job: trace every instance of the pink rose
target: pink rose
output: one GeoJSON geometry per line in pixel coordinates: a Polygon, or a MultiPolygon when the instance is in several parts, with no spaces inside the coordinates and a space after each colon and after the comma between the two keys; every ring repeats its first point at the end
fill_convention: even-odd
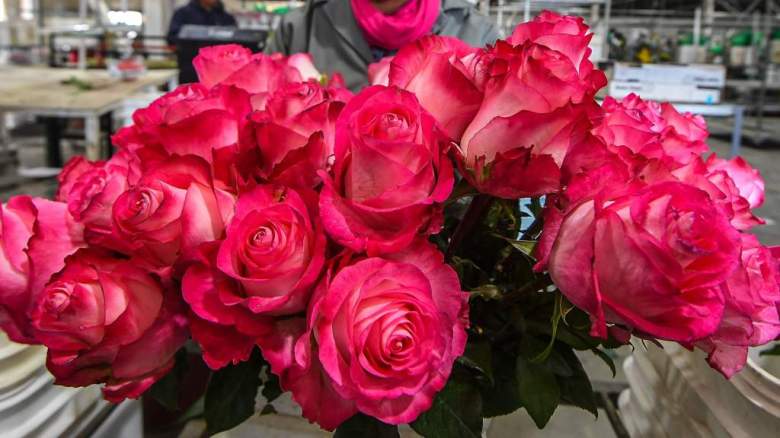
{"type": "Polygon", "coordinates": [[[258,94],[271,93],[285,84],[295,82],[301,82],[304,80],[300,72],[294,67],[288,64],[286,59],[280,55],[268,55],[259,53],[252,56],[249,62],[220,83],[224,86],[229,85],[243,90],[251,94],[258,94]]]}
{"type": "Polygon", "coordinates": [[[296,53],[298,54],[293,54],[287,57],[286,62],[287,66],[291,67],[299,72],[302,81],[310,81],[308,80],[320,81],[322,74],[317,69],[310,54],[306,53],[296,53]]]}
{"type": "Polygon", "coordinates": [[[368,66],[369,85],[376,85],[389,86],[389,76],[391,63],[393,59],[393,56],[389,56],[383,58],[376,62],[372,63],[368,66]]]}
{"type": "Polygon", "coordinates": [[[439,125],[453,140],[458,141],[466,128],[478,111],[483,99],[483,94],[476,84],[467,66],[467,61],[477,50],[452,37],[427,36],[401,48],[391,62],[389,69],[389,84],[414,93],[422,106],[435,118],[439,125]]]}
{"type": "Polygon", "coordinates": [[[507,40],[511,44],[518,45],[528,42],[532,42],[560,52],[566,55],[579,72],[583,75],[589,75],[595,73],[595,68],[589,58],[592,51],[589,46],[592,36],[589,28],[582,17],[572,16],[563,16],[546,9],[529,22],[519,24],[507,40]]]}
{"type": "Polygon", "coordinates": [[[77,180],[83,175],[93,170],[98,163],[91,162],[82,156],[75,156],[66,163],[57,177],[58,183],[58,189],[54,199],[59,202],[67,202],[67,197],[77,180]]]}
{"type": "Polygon", "coordinates": [[[263,110],[254,112],[251,116],[252,141],[255,149],[259,154],[260,175],[263,179],[293,187],[314,188],[322,182],[318,172],[329,170],[332,162],[334,151],[336,121],[345,104],[343,94],[324,87],[313,81],[303,83],[289,84],[280,89],[266,102],[263,110]]]}
{"type": "Polygon", "coordinates": [[[112,207],[119,196],[140,179],[139,163],[128,150],[121,150],[106,162],[88,162],[80,157],[72,158],[59,177],[60,183],[58,199],[67,203],[69,211],[73,218],[84,226],[84,238],[87,243],[124,252],[130,251],[131,247],[125,240],[117,239],[112,220],[112,207]]]}
{"type": "MultiPolygon", "coordinates": [[[[239,133],[244,120],[251,110],[249,97],[247,93],[231,87],[220,87],[209,89],[199,84],[182,85],[156,100],[149,107],[136,111],[133,116],[134,125],[131,129],[135,133],[123,132],[120,138],[132,147],[148,149],[159,154],[196,155],[211,163],[217,151],[230,147],[235,148],[239,140],[239,133]]],[[[132,149],[134,153],[142,154],[147,152],[142,152],[132,149]]]]}
{"type": "MultiPolygon", "coordinates": [[[[482,192],[505,198],[536,196],[557,191],[560,185],[560,168],[570,148],[582,141],[590,127],[588,117],[599,110],[592,96],[606,83],[603,73],[592,68],[582,68],[580,59],[571,59],[567,53],[528,41],[514,47],[503,41],[498,41],[495,46],[479,51],[470,62],[470,70],[474,72],[477,83],[484,92],[484,99],[478,111],[462,135],[458,152],[458,163],[464,176],[482,192]]],[[[583,34],[579,38],[588,39],[583,34]]]]}
{"type": "Polygon", "coordinates": [[[206,88],[212,88],[218,85],[231,85],[253,94],[272,92],[286,83],[306,81],[312,79],[319,81],[321,75],[314,66],[311,56],[307,54],[297,54],[287,57],[279,55],[252,54],[250,50],[238,45],[232,44],[202,48],[192,62],[200,81],[206,88]]]}
{"type": "Polygon", "coordinates": [[[655,160],[647,163],[640,172],[640,176],[645,182],[677,180],[694,186],[706,192],[714,203],[719,206],[730,220],[732,226],[739,230],[746,230],[765,222],[754,215],[748,201],[742,197],[734,181],[725,170],[710,170],[701,157],[695,157],[687,164],[680,167],[679,163],[662,160],[655,160]]]}
{"type": "Polygon", "coordinates": [[[668,131],[664,139],[663,143],[666,154],[680,162],[685,162],[690,154],[698,156],[710,150],[706,143],[709,133],[705,120],[702,116],[689,113],[679,113],[671,103],[666,102],[661,104],[661,115],[666,122],[668,131]]]}
{"type": "Polygon", "coordinates": [[[95,383],[105,383],[104,396],[109,401],[118,402],[126,398],[136,398],[170,370],[174,361],[174,355],[186,339],[186,320],[180,313],[180,306],[172,295],[165,298],[160,283],[132,262],[112,258],[111,254],[90,250],[84,250],[67,259],[65,269],[53,279],[36,300],[32,318],[38,339],[48,348],[47,365],[59,384],[69,386],[85,386],[95,383]]]}
{"type": "Polygon", "coordinates": [[[754,168],[741,157],[735,157],[730,160],[726,160],[719,158],[713,154],[707,160],[707,166],[710,171],[724,171],[734,182],[739,191],[740,196],[747,200],[750,208],[757,208],[762,206],[764,201],[765,187],[764,181],[758,170],[754,168]]]}
{"type": "Polygon", "coordinates": [[[332,275],[327,275],[316,292],[308,312],[308,331],[304,331],[301,321],[290,320],[279,324],[274,336],[262,341],[261,347],[274,372],[280,375],[283,388],[291,390],[294,398],[302,407],[304,416],[330,431],[358,411],[390,424],[409,423],[430,407],[435,396],[446,384],[455,359],[463,353],[467,337],[465,329],[468,324],[468,296],[461,291],[457,275],[432,245],[420,239],[404,251],[387,256],[363,259],[340,267],[345,261],[337,262],[332,275]]]}
{"type": "Polygon", "coordinates": [[[251,50],[236,44],[225,45],[206,47],[200,49],[198,54],[193,60],[193,65],[198,75],[201,84],[209,88],[216,86],[242,67],[249,63],[253,55],[251,50]]]}
{"type": "Polygon", "coordinates": [[[740,265],[722,286],[726,302],[723,318],[715,333],[706,339],[697,341],[695,345],[708,353],[708,361],[711,366],[729,378],[742,369],[747,359],[748,347],[763,345],[777,338],[780,333],[780,291],[778,271],[778,262],[769,249],[761,245],[755,236],[743,233],[740,265]]]}
{"type": "MultiPolygon", "coordinates": [[[[706,192],[692,186],[678,182],[664,182],[643,186],[629,183],[617,184],[613,182],[579,200],[572,200],[570,205],[551,216],[558,216],[544,232],[556,235],[548,260],[550,275],[563,294],[573,303],[591,314],[594,335],[606,336],[606,322],[625,325],[647,335],[662,339],[689,342],[711,334],[718,327],[724,308],[724,296],[720,286],[738,266],[740,234],[729,223],[728,217],[715,205],[706,192]]],[[[582,179],[582,184],[601,185],[605,180],[591,177],[582,179]]],[[[574,184],[573,192],[582,190],[574,184]]]]}
{"type": "Polygon", "coordinates": [[[602,105],[603,113],[597,120],[593,132],[613,148],[624,148],[642,157],[665,160],[676,165],[685,165],[709,149],[705,142],[708,135],[706,125],[701,117],[678,113],[670,103],[661,104],[643,100],[632,93],[620,101],[607,96],[602,105]]]}
{"type": "Polygon", "coordinates": [[[4,285],[0,291],[0,326],[12,341],[31,344],[39,343],[32,330],[29,312],[33,304],[52,275],[61,270],[64,265],[64,259],[83,245],[83,229],[68,213],[66,204],[27,196],[16,196],[0,207],[0,281],[4,285]]]}
{"type": "Polygon", "coordinates": [[[452,190],[454,179],[452,166],[444,152],[446,147],[432,117],[421,107],[413,94],[393,87],[372,86],[365,89],[351,100],[341,113],[336,128],[335,165],[332,179],[327,177],[320,198],[320,211],[326,231],[337,242],[356,251],[367,251],[370,255],[397,251],[410,244],[416,235],[436,232],[441,225],[441,203],[445,201],[452,190]]]}
{"type": "Polygon", "coordinates": [[[207,163],[194,156],[178,157],[174,156],[148,170],[138,182],[118,197],[113,206],[112,218],[119,238],[134,242],[135,254],[142,255],[151,266],[172,265],[180,255],[192,251],[199,243],[220,239],[233,211],[234,196],[227,192],[214,188],[207,163]]]}
{"type": "Polygon", "coordinates": [[[327,242],[316,213],[316,194],[307,192],[299,192],[276,185],[262,185],[240,196],[237,202],[235,214],[218,249],[206,249],[200,261],[188,269],[184,277],[182,287],[184,298],[189,304],[198,321],[193,324],[193,336],[202,346],[206,362],[213,368],[247,359],[258,336],[263,333],[268,324],[261,316],[294,314],[305,310],[313,287],[323,268],[327,242]],[[233,341],[227,341],[225,333],[231,333],[233,341]]]}

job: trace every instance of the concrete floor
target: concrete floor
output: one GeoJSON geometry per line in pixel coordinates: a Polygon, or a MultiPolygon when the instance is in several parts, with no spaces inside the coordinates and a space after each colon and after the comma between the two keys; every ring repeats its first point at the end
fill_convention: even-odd
{"type": "MultiPolygon", "coordinates": [[[[549,437],[564,438],[609,438],[615,435],[603,411],[596,420],[591,414],[579,409],[570,407],[560,407],[552,418],[546,429],[539,431],[523,410],[510,415],[494,419],[488,428],[487,436],[491,438],[512,438],[516,437],[533,438],[549,437]]],[[[770,149],[758,149],[743,147],[740,153],[744,158],[760,170],[766,182],[766,204],[757,212],[767,220],[767,225],[753,231],[765,245],[780,245],[780,155],[780,150],[770,149]]],[[[42,166],[44,161],[42,138],[26,138],[16,142],[19,146],[19,156],[22,167],[31,167],[42,166]]],[[[17,187],[0,191],[0,200],[4,201],[13,194],[27,194],[51,197],[56,189],[56,182],[52,179],[29,181],[17,187]]],[[[590,353],[584,353],[581,358],[592,379],[609,382],[613,380],[610,372],[602,362],[590,353]]],[[[729,142],[712,138],[710,145],[721,157],[728,157],[729,142]]],[[[712,120],[711,125],[714,130],[730,129],[729,121],[712,120]]],[[[769,126],[770,130],[780,132],[780,119],[775,119],[769,126]]],[[[626,382],[622,372],[622,367],[618,366],[619,374],[613,381],[626,382]]],[[[65,159],[73,152],[66,147],[65,159]]],[[[620,352],[625,357],[626,352],[620,352]]]]}

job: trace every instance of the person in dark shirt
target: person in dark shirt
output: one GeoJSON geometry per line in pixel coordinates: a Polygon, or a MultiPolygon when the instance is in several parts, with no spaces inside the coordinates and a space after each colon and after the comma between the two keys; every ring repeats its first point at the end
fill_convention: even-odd
{"type": "Polygon", "coordinates": [[[176,41],[179,33],[182,27],[189,24],[195,25],[216,26],[237,26],[236,20],[233,16],[226,12],[222,2],[218,0],[191,0],[187,5],[176,10],[172,18],[167,36],[167,40],[170,45],[176,45],[176,41]]]}

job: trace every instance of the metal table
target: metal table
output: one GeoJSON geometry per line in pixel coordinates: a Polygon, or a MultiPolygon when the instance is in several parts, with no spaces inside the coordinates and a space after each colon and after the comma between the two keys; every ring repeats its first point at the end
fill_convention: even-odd
{"type": "Polygon", "coordinates": [[[105,158],[108,154],[107,148],[103,148],[101,140],[101,119],[103,123],[103,131],[110,133],[111,129],[110,123],[113,111],[121,107],[124,101],[135,93],[164,85],[175,86],[178,72],[174,70],[154,70],[133,81],[122,81],[110,77],[107,71],[99,70],[78,70],[41,67],[23,67],[9,66],[0,68],[0,147],[8,147],[5,114],[9,112],[22,112],[46,118],[48,166],[60,168],[62,164],[59,141],[62,128],[61,119],[70,118],[84,118],[85,124],[86,156],[91,160],[105,158]],[[91,84],[95,87],[89,90],[81,90],[72,85],[66,85],[61,82],[72,78],[91,84]]]}

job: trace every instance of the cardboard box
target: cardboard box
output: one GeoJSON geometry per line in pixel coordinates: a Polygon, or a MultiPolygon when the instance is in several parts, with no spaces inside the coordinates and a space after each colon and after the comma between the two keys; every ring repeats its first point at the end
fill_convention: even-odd
{"type": "Polygon", "coordinates": [[[645,99],[652,100],[685,103],[700,103],[715,104],[720,103],[722,89],[725,87],[726,72],[723,66],[704,64],[677,65],[673,64],[641,64],[615,63],[613,77],[610,82],[609,95],[617,98],[621,98],[631,93],[635,93],[645,99]]]}

